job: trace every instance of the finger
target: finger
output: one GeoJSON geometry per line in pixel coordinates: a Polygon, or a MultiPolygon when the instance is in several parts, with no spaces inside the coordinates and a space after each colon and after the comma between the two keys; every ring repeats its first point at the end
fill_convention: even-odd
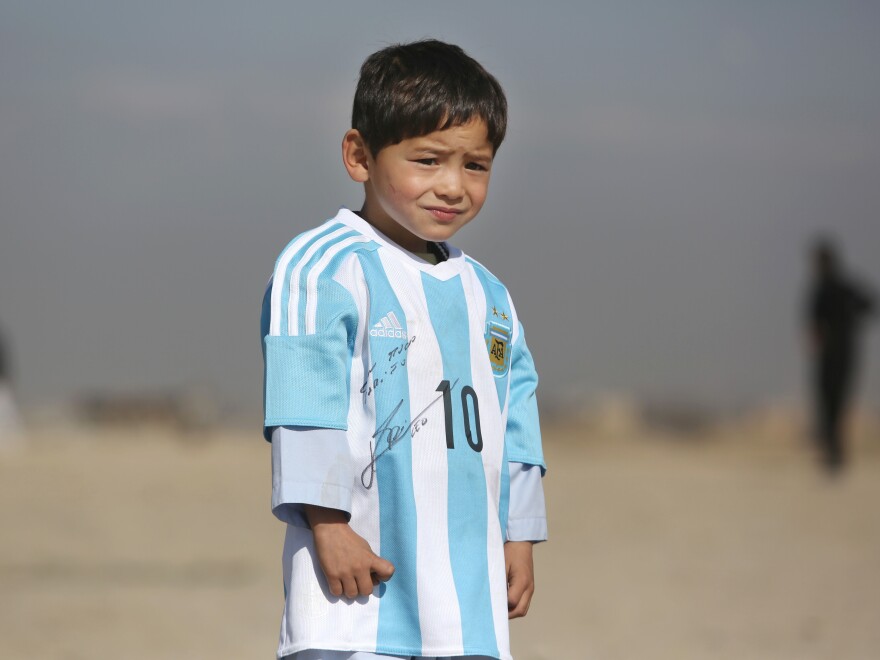
{"type": "Polygon", "coordinates": [[[342,582],[338,579],[329,579],[329,577],[327,581],[328,585],[328,588],[331,594],[337,597],[341,596],[343,592],[343,587],[342,582]]]}
{"type": "Polygon", "coordinates": [[[527,614],[529,607],[529,600],[525,600],[513,609],[508,612],[508,619],[514,619],[523,617],[527,614]]]}
{"type": "Polygon", "coordinates": [[[516,574],[509,575],[508,590],[508,609],[510,610],[518,605],[528,585],[527,581],[526,581],[516,574]]]}
{"type": "Polygon", "coordinates": [[[343,592],[346,597],[350,599],[355,598],[360,592],[357,581],[351,576],[344,578],[342,584],[343,588],[343,592]]]}
{"type": "Polygon", "coordinates": [[[510,619],[519,618],[525,616],[529,609],[531,600],[533,593],[533,589],[527,589],[516,603],[511,607],[509,607],[508,618],[510,619]]]}
{"type": "Polygon", "coordinates": [[[374,586],[372,575],[372,573],[359,574],[357,579],[358,595],[365,596],[372,594],[374,586]]]}
{"type": "Polygon", "coordinates": [[[376,556],[370,567],[371,573],[380,581],[386,581],[390,579],[394,573],[395,569],[394,565],[390,562],[380,557],[376,556]]]}

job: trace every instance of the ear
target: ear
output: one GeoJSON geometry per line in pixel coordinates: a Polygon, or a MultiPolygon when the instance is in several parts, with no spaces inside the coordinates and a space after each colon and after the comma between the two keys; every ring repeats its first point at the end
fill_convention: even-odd
{"type": "Polygon", "coordinates": [[[344,165],[349,175],[355,182],[364,183],[369,179],[369,151],[359,131],[355,129],[351,129],[345,133],[342,143],[342,157],[344,165]]]}

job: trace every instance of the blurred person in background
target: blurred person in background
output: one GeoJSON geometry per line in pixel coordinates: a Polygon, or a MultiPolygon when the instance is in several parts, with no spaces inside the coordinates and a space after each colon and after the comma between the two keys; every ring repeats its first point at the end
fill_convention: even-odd
{"type": "Polygon", "coordinates": [[[16,404],[13,396],[11,370],[7,344],[4,335],[0,331],[0,446],[7,444],[13,439],[19,438],[21,431],[21,423],[16,404]]]}
{"type": "Polygon", "coordinates": [[[847,411],[852,398],[859,360],[859,335],[864,321],[874,312],[874,298],[864,286],[846,273],[839,250],[831,239],[823,236],[814,243],[811,253],[813,278],[809,288],[806,303],[807,342],[812,364],[812,378],[815,430],[820,446],[823,464],[829,472],[836,473],[843,467],[846,458],[844,432],[847,411]]]}

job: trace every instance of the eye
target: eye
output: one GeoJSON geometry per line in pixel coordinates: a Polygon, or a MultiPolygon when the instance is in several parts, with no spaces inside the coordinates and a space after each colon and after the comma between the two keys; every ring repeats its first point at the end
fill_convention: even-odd
{"type": "Polygon", "coordinates": [[[421,158],[414,161],[417,163],[423,165],[429,166],[437,164],[437,158],[421,158]]]}
{"type": "Polygon", "coordinates": [[[488,167],[482,163],[476,162],[470,162],[465,165],[466,169],[477,171],[484,172],[488,171],[488,167]]]}

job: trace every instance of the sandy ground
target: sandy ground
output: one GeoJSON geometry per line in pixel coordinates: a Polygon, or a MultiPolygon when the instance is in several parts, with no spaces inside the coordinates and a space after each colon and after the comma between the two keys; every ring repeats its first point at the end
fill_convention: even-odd
{"type": "MultiPolygon", "coordinates": [[[[818,473],[805,446],[740,439],[593,438],[574,425],[547,430],[545,442],[550,468],[546,482],[552,540],[536,549],[537,591],[529,617],[512,625],[512,643],[517,660],[576,659],[872,659],[880,657],[880,449],[863,442],[851,471],[835,480],[818,473]]],[[[7,659],[232,659],[273,657],[281,602],[279,559],[283,529],[269,514],[269,454],[259,436],[219,436],[197,443],[160,432],[57,431],[37,434],[21,449],[0,451],[0,657],[7,659]]]]}

